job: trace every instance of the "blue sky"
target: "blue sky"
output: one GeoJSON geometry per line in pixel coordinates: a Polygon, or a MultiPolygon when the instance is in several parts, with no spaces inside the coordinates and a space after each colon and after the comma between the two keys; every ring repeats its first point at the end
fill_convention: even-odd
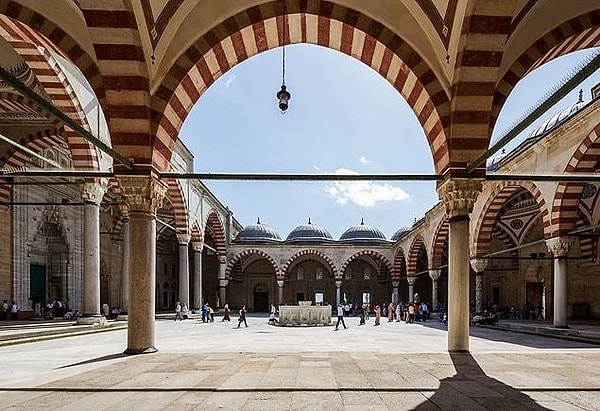
{"type": "MultiPolygon", "coordinates": [[[[358,173],[362,174],[407,173],[434,173],[432,157],[423,132],[413,112],[399,93],[376,72],[362,63],[341,53],[317,46],[302,44],[286,46],[286,84],[292,95],[288,112],[284,116],[279,112],[275,95],[281,84],[281,49],[274,49],[256,56],[236,66],[216,81],[203,95],[193,108],[180,133],[181,139],[195,155],[195,172],[278,173],[358,173]]],[[[397,229],[410,225],[438,202],[434,182],[282,182],[204,181],[214,194],[233,211],[235,218],[243,225],[255,223],[258,218],[275,229],[283,239],[295,227],[309,221],[328,229],[336,239],[349,227],[361,221],[378,228],[389,238],[397,229]]],[[[566,75],[583,57],[584,51],[555,60],[532,73],[518,85],[501,113],[496,129],[503,131],[548,89],[566,75]]],[[[581,85],[586,100],[590,99],[589,89],[600,81],[597,73],[581,85]]],[[[547,114],[575,103],[579,87],[547,114]]]]}

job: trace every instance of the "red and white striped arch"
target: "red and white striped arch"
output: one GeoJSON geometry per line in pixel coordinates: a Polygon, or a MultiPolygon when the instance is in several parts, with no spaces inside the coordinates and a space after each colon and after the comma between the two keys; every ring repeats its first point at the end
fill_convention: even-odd
{"type": "MultiPolygon", "coordinates": [[[[22,23],[0,15],[0,34],[13,48],[21,57],[29,67],[46,93],[51,103],[83,127],[89,130],[89,126],[82,108],[72,86],[48,48],[54,52],[59,52],[48,41],[29,27],[22,23]]],[[[97,170],[98,166],[97,154],[93,145],[72,130],[67,128],[64,133],[71,150],[73,161],[73,165],[76,169],[97,170]]]]}
{"type": "Polygon", "coordinates": [[[400,246],[394,256],[393,270],[390,275],[392,280],[398,280],[402,277],[406,276],[407,271],[406,268],[406,259],[404,251],[400,246]]]}
{"type": "Polygon", "coordinates": [[[273,257],[261,250],[255,249],[247,249],[233,256],[226,266],[225,272],[226,276],[230,276],[232,271],[237,263],[248,257],[253,256],[257,256],[268,261],[271,264],[278,279],[282,279],[281,273],[276,262],[273,257]]]}
{"type": "Polygon", "coordinates": [[[560,56],[579,50],[600,45],[600,9],[571,19],[554,28],[536,41],[522,54],[515,61],[506,72],[496,87],[494,95],[494,106],[492,112],[494,123],[497,118],[502,107],[512,90],[521,79],[534,69],[560,56]]]}
{"type": "Polygon", "coordinates": [[[211,211],[208,215],[203,225],[204,227],[204,233],[210,233],[213,238],[215,245],[216,252],[220,256],[226,256],[226,248],[225,233],[223,224],[216,211],[211,211]]]}
{"type": "Polygon", "coordinates": [[[187,204],[185,200],[179,180],[171,179],[167,179],[168,188],[168,192],[167,194],[170,199],[173,209],[175,224],[178,234],[190,234],[190,228],[187,204]]]}
{"type": "Polygon", "coordinates": [[[390,274],[391,275],[393,267],[387,258],[378,252],[373,250],[362,250],[357,252],[348,258],[342,265],[339,272],[340,278],[336,278],[341,280],[347,268],[351,262],[357,259],[361,259],[362,257],[369,256],[375,260],[383,264],[390,274]]]}
{"type": "Polygon", "coordinates": [[[422,248],[426,250],[425,241],[421,235],[417,235],[413,240],[409,249],[407,269],[407,275],[414,275],[417,271],[417,267],[420,253],[422,248]]]}
{"type": "MultiPolygon", "coordinates": [[[[563,182],[558,184],[552,205],[551,224],[549,231],[552,236],[560,236],[565,235],[576,227],[579,216],[578,209],[584,185],[583,183],[565,183],[563,182]]],[[[565,172],[593,173],[597,170],[600,162],[600,124],[598,124],[581,143],[565,168],[565,172]]]]}
{"type": "MultiPolygon", "coordinates": [[[[56,129],[46,129],[20,139],[19,144],[37,153],[41,153],[45,149],[65,144],[65,140],[61,135],[61,131],[56,129]]],[[[4,167],[12,169],[19,169],[27,164],[31,159],[31,155],[14,147],[12,147],[0,157],[0,164],[4,167]]],[[[0,202],[11,202],[12,186],[8,185],[0,185],[0,202]]]]}
{"type": "Polygon", "coordinates": [[[311,249],[306,249],[300,251],[296,253],[287,260],[282,267],[282,275],[289,277],[288,269],[290,269],[297,260],[303,257],[310,256],[314,257],[315,259],[325,263],[334,278],[338,279],[339,277],[335,264],[329,256],[322,252],[317,250],[311,249]]]}
{"type": "MultiPolygon", "coordinates": [[[[476,158],[488,148],[490,136],[494,89],[498,78],[498,72],[502,59],[515,8],[516,0],[491,1],[487,0],[474,0],[469,3],[469,9],[464,19],[460,37],[452,87],[451,120],[451,130],[449,138],[450,162],[448,172],[455,170],[462,172],[472,159],[476,158]]],[[[479,167],[478,173],[485,173],[485,164],[479,167]]]]}
{"type": "Polygon", "coordinates": [[[194,242],[203,244],[204,237],[202,229],[199,225],[197,221],[196,221],[192,224],[191,229],[191,242],[194,242]]]}
{"type": "Polygon", "coordinates": [[[340,51],[361,61],[378,72],[392,84],[411,106],[424,130],[431,150],[436,171],[443,169],[448,162],[448,150],[444,128],[449,121],[449,102],[446,90],[428,65],[410,45],[380,23],[360,13],[329,1],[319,0],[311,2],[300,0],[286,1],[288,13],[284,19],[281,1],[275,1],[248,9],[228,18],[200,38],[176,60],[154,95],[153,104],[153,128],[156,134],[154,165],[160,169],[166,169],[170,159],[170,153],[182,125],[192,106],[215,80],[235,65],[258,53],[290,43],[307,43],[319,45],[340,51]],[[281,32],[284,20],[287,24],[283,41],[281,32]]]}
{"type": "Polygon", "coordinates": [[[443,256],[448,254],[444,252],[444,248],[447,247],[447,243],[449,234],[449,224],[447,219],[443,219],[438,226],[435,233],[431,249],[431,269],[438,269],[443,263],[443,256]]]}
{"type": "Polygon", "coordinates": [[[490,247],[490,242],[496,221],[507,201],[521,190],[527,190],[535,199],[539,207],[543,225],[545,238],[549,238],[549,230],[550,224],[549,217],[549,213],[541,192],[535,184],[531,182],[527,182],[505,181],[497,185],[489,196],[475,227],[475,232],[473,236],[474,242],[471,248],[471,256],[481,256],[489,253],[490,247]]]}

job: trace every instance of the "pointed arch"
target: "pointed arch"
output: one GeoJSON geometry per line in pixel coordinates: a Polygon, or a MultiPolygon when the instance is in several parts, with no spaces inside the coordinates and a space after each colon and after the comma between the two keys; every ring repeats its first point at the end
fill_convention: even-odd
{"type": "Polygon", "coordinates": [[[398,280],[402,277],[405,277],[407,273],[406,265],[406,259],[404,251],[402,247],[398,247],[394,255],[394,259],[393,268],[391,275],[392,280],[398,280]]]}
{"type": "MultiPolygon", "coordinates": [[[[391,275],[393,266],[385,256],[378,252],[373,250],[362,250],[355,253],[348,258],[342,265],[339,272],[340,277],[344,273],[351,262],[361,257],[366,256],[370,256],[375,260],[381,263],[388,271],[391,275]]],[[[339,277],[335,279],[342,279],[339,277]]]]}
{"type": "Polygon", "coordinates": [[[215,242],[215,247],[216,251],[219,256],[225,256],[226,252],[226,247],[225,232],[223,224],[219,216],[216,211],[212,210],[208,215],[204,224],[205,229],[203,230],[205,234],[210,233],[213,238],[215,242]]]}
{"type": "Polygon", "coordinates": [[[167,179],[166,181],[168,185],[168,195],[173,206],[173,210],[175,221],[175,226],[179,234],[190,234],[190,228],[188,210],[186,199],[183,194],[181,185],[179,180],[171,179],[167,179]]]}
{"type": "Polygon", "coordinates": [[[337,269],[334,262],[329,256],[322,252],[317,250],[311,249],[306,249],[299,251],[293,255],[286,261],[282,267],[281,271],[284,276],[288,274],[288,269],[293,265],[295,261],[302,257],[311,255],[316,257],[320,260],[324,261],[332,274],[333,278],[338,278],[338,274],[337,269]]]}
{"type": "Polygon", "coordinates": [[[440,223],[437,228],[434,236],[432,245],[431,250],[431,262],[430,267],[433,269],[438,269],[443,263],[444,256],[446,251],[445,247],[447,247],[447,243],[449,236],[449,226],[448,219],[444,218],[440,223]]]}
{"type": "Polygon", "coordinates": [[[409,249],[408,261],[407,268],[407,273],[410,275],[414,275],[417,271],[417,267],[421,250],[424,249],[426,250],[425,241],[421,235],[417,235],[413,240],[409,249]]]}
{"type": "Polygon", "coordinates": [[[236,254],[231,258],[226,267],[225,273],[227,277],[231,276],[232,272],[236,264],[240,262],[244,259],[251,256],[257,256],[266,260],[271,264],[273,268],[277,278],[281,278],[281,271],[278,266],[274,258],[265,252],[261,250],[257,249],[247,249],[236,254]]]}

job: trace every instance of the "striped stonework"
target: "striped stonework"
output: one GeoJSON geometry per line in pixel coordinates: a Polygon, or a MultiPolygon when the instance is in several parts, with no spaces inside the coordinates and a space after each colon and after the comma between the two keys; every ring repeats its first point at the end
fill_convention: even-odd
{"type": "Polygon", "coordinates": [[[225,233],[223,225],[217,213],[213,211],[209,213],[204,224],[205,229],[203,231],[206,233],[210,233],[213,239],[218,256],[225,256],[226,252],[226,248],[225,233]]]}
{"type": "Polygon", "coordinates": [[[572,52],[600,45],[600,9],[566,21],[545,34],[531,45],[524,53],[519,56],[502,77],[497,86],[494,93],[494,105],[492,114],[495,121],[508,96],[517,83],[530,72],[553,59],[572,52]]]}
{"type": "Polygon", "coordinates": [[[439,269],[440,266],[443,265],[443,260],[444,256],[447,256],[447,249],[448,243],[449,227],[448,220],[446,219],[440,223],[436,231],[431,249],[431,269],[439,269]]]}
{"type": "MultiPolygon", "coordinates": [[[[580,256],[585,259],[595,262],[597,261],[597,255],[598,243],[597,230],[586,232],[590,235],[583,235],[578,237],[579,243],[580,252],[580,256]]],[[[592,225],[589,219],[581,212],[576,224],[577,229],[590,227],[592,225]]]]}
{"type": "MultiPolygon", "coordinates": [[[[584,183],[559,183],[556,190],[552,205],[550,233],[554,236],[563,236],[575,228],[579,215],[578,210],[584,186],[584,183]]],[[[600,161],[600,124],[598,124],[579,146],[565,169],[566,173],[593,173],[597,171],[600,161]]]]}
{"type": "Polygon", "coordinates": [[[261,250],[255,249],[247,249],[233,256],[226,266],[225,273],[226,277],[229,277],[231,275],[235,265],[242,262],[249,257],[257,257],[266,260],[270,263],[273,268],[276,275],[277,279],[283,279],[283,278],[276,262],[270,255],[265,252],[261,250]]]}
{"type": "Polygon", "coordinates": [[[494,238],[499,240],[503,242],[505,249],[513,249],[505,254],[512,258],[511,263],[511,267],[515,272],[519,270],[518,250],[514,249],[517,246],[513,237],[503,229],[497,226],[495,226],[490,239],[494,238]]]}
{"type": "Polygon", "coordinates": [[[171,179],[167,179],[166,181],[168,185],[168,196],[173,207],[174,221],[178,234],[189,234],[190,232],[188,213],[188,209],[179,180],[171,179]]]}
{"type": "Polygon", "coordinates": [[[404,251],[400,246],[395,254],[394,259],[393,268],[390,274],[392,280],[398,280],[402,277],[405,277],[407,273],[406,266],[406,260],[404,251]]]}
{"type": "MultiPolygon", "coordinates": [[[[65,143],[64,139],[61,135],[61,131],[56,129],[47,129],[28,136],[19,140],[19,144],[37,153],[43,153],[44,149],[64,145],[65,143]]],[[[19,170],[31,161],[31,155],[14,147],[10,147],[0,158],[0,164],[2,168],[19,170]]],[[[12,186],[8,185],[0,185],[0,202],[11,202],[12,186]]]]}
{"type": "Polygon", "coordinates": [[[444,127],[449,123],[449,102],[447,91],[431,69],[411,46],[381,24],[353,10],[322,0],[308,2],[299,0],[285,2],[287,13],[284,19],[280,2],[273,2],[251,8],[229,18],[201,37],[176,60],[153,96],[153,126],[157,137],[154,164],[161,169],[166,168],[173,145],[184,120],[194,104],[213,82],[235,65],[257,54],[286,44],[297,43],[315,44],[337,50],[361,61],[374,69],[390,82],[408,102],[424,129],[432,154],[436,171],[443,169],[449,161],[444,127]],[[286,36],[281,36],[284,23],[286,36]]]}
{"type": "MultiPolygon", "coordinates": [[[[0,15],[0,35],[12,46],[16,53],[20,55],[35,75],[39,84],[47,95],[48,101],[84,128],[89,130],[89,126],[82,108],[72,86],[55,59],[46,47],[40,45],[42,36],[37,34],[33,30],[22,23],[12,20],[5,16],[0,15]]],[[[73,165],[75,169],[98,170],[97,154],[92,144],[70,129],[66,129],[64,134],[69,144],[73,159],[73,165]]]]}
{"type": "Polygon", "coordinates": [[[341,280],[347,268],[351,262],[364,256],[368,256],[372,257],[375,261],[380,262],[387,270],[391,275],[393,267],[389,260],[384,256],[376,251],[372,250],[362,250],[357,252],[348,258],[342,265],[339,272],[340,278],[336,278],[337,280],[341,280]]]}
{"type": "Polygon", "coordinates": [[[473,236],[474,242],[471,248],[471,255],[480,256],[489,253],[490,247],[490,243],[496,222],[508,200],[523,190],[527,190],[537,203],[540,210],[540,215],[543,224],[545,237],[549,238],[549,228],[550,224],[548,211],[541,193],[535,184],[531,182],[522,182],[506,181],[497,185],[490,195],[483,209],[484,211],[480,216],[475,227],[475,232],[473,236]]]}
{"type": "Polygon", "coordinates": [[[413,274],[417,272],[417,267],[422,248],[426,250],[424,241],[423,236],[417,235],[413,240],[409,249],[407,267],[407,272],[413,274]]]}
{"type": "Polygon", "coordinates": [[[327,266],[332,277],[336,279],[340,279],[335,264],[329,256],[317,250],[310,249],[306,249],[300,251],[296,253],[287,260],[282,267],[281,271],[284,277],[289,278],[290,274],[289,270],[293,267],[294,263],[299,259],[306,256],[311,256],[321,262],[324,262],[326,266],[327,266]]]}
{"type": "MultiPolygon", "coordinates": [[[[159,152],[165,152],[165,148],[160,146],[159,141],[153,144],[150,133],[150,115],[151,109],[149,87],[149,80],[145,56],[134,12],[130,1],[111,1],[81,0],[80,5],[94,48],[105,91],[105,116],[109,124],[113,148],[122,155],[132,159],[138,168],[151,165],[152,147],[159,152]]],[[[165,171],[169,167],[159,170],[165,171]]],[[[178,137],[173,135],[174,140],[178,137]]]]}
{"type": "Polygon", "coordinates": [[[203,246],[203,240],[204,236],[201,228],[198,224],[198,222],[194,222],[192,225],[191,230],[191,242],[194,243],[201,243],[203,246]]]}

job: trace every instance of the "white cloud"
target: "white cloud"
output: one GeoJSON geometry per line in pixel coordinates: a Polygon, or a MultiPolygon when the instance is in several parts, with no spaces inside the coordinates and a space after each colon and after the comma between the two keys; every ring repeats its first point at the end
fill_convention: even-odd
{"type": "MultiPolygon", "coordinates": [[[[335,198],[337,203],[342,204],[346,204],[350,202],[362,207],[374,207],[377,203],[384,202],[403,201],[408,199],[409,195],[402,188],[387,184],[376,183],[367,181],[343,182],[338,181],[326,185],[325,190],[329,195],[335,198]]],[[[347,169],[338,169],[335,174],[346,175],[357,175],[360,173],[347,169]]]]}
{"type": "Polygon", "coordinates": [[[361,156],[359,159],[360,162],[364,164],[369,164],[371,161],[366,158],[365,156],[361,156]]]}
{"type": "Polygon", "coordinates": [[[229,78],[226,79],[225,86],[228,88],[235,80],[237,75],[233,74],[227,77],[229,78]]]}
{"type": "Polygon", "coordinates": [[[320,169],[317,165],[313,164],[313,166],[312,166],[314,170],[319,171],[320,171],[320,169]]]}

